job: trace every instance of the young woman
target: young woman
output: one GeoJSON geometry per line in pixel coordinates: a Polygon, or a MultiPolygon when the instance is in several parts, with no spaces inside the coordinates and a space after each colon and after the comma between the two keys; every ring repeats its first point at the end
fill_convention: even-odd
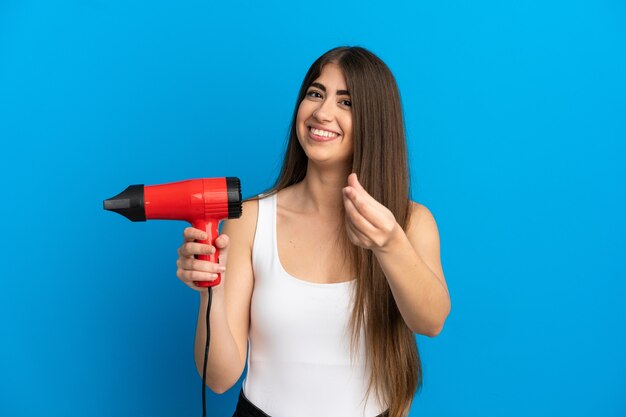
{"type": "Polygon", "coordinates": [[[220,265],[194,259],[194,255],[214,252],[214,247],[193,242],[204,237],[202,231],[187,227],[179,253],[177,276],[187,285],[200,292],[200,306],[195,344],[195,362],[202,373],[206,335],[205,309],[208,301],[207,290],[194,286],[193,281],[212,280],[224,272],[222,282],[214,288],[210,320],[211,344],[207,368],[207,384],[215,393],[223,393],[237,382],[247,362],[248,368],[235,416],[303,417],[311,416],[344,417],[405,416],[423,377],[414,333],[435,337],[441,330],[450,310],[450,299],[441,264],[438,229],[431,213],[426,207],[409,199],[407,155],[400,99],[395,80],[386,65],[368,50],[358,47],[340,47],[329,51],[315,61],[306,75],[299,93],[282,170],[274,188],[267,193],[245,202],[241,219],[226,222],[216,244],[221,250],[220,265]]]}

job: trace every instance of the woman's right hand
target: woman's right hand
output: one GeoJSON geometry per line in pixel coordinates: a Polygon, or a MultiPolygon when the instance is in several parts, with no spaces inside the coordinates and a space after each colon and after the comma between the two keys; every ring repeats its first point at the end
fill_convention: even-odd
{"type": "MultiPolygon", "coordinates": [[[[223,234],[217,237],[215,244],[220,250],[220,257],[221,263],[219,264],[204,260],[195,259],[195,255],[209,255],[215,253],[216,248],[211,245],[195,242],[195,240],[203,240],[207,238],[206,233],[199,229],[188,227],[183,231],[184,243],[178,248],[177,271],[176,276],[184,283],[191,288],[197,291],[202,291],[207,289],[207,287],[199,287],[194,284],[194,281],[213,281],[218,278],[218,274],[224,274],[229,239],[227,235],[223,234]]],[[[218,284],[221,285],[224,279],[218,284]]]]}

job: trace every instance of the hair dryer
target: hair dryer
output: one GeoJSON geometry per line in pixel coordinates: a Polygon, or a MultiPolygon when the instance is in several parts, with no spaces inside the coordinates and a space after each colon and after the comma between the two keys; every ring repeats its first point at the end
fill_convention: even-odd
{"type": "MultiPolygon", "coordinates": [[[[138,185],[128,186],[121,194],[103,201],[104,209],[116,212],[126,217],[133,222],[157,219],[166,220],[186,220],[195,228],[203,230],[207,233],[208,238],[197,242],[214,245],[218,234],[218,225],[220,220],[227,218],[232,219],[241,217],[242,211],[242,205],[240,180],[235,177],[223,177],[219,178],[203,178],[150,186],[138,185]]],[[[216,246],[216,252],[211,255],[198,255],[197,258],[217,263],[219,259],[219,250],[216,246]]],[[[221,273],[215,281],[194,282],[198,287],[211,287],[217,285],[221,282],[221,273]]]]}

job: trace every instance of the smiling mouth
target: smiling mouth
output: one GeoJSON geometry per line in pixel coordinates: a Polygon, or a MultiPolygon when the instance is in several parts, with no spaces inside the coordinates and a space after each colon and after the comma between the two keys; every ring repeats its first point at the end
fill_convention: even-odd
{"type": "Polygon", "coordinates": [[[314,138],[320,138],[323,140],[329,140],[337,137],[340,135],[337,133],[325,130],[319,129],[310,126],[308,127],[309,131],[314,138]]]}

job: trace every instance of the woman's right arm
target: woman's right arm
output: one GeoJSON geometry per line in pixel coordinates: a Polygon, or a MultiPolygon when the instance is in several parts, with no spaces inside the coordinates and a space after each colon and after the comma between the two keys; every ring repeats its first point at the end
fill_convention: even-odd
{"type": "MultiPolygon", "coordinates": [[[[235,384],[241,375],[245,367],[250,314],[250,305],[254,279],[252,267],[252,246],[255,232],[258,207],[258,201],[243,202],[242,218],[234,220],[225,220],[222,233],[215,242],[220,249],[220,264],[226,267],[221,283],[213,288],[212,304],[210,315],[210,346],[207,367],[206,383],[214,393],[223,393],[235,384]]],[[[201,231],[188,227],[184,232],[185,242],[179,250],[179,255],[177,276],[187,285],[200,292],[200,301],[194,349],[195,360],[198,372],[202,375],[203,369],[206,338],[206,309],[208,302],[208,291],[204,288],[196,287],[192,281],[209,280],[214,279],[213,273],[218,272],[216,264],[193,258],[197,254],[207,254],[214,250],[212,246],[195,243],[201,231]]]]}

